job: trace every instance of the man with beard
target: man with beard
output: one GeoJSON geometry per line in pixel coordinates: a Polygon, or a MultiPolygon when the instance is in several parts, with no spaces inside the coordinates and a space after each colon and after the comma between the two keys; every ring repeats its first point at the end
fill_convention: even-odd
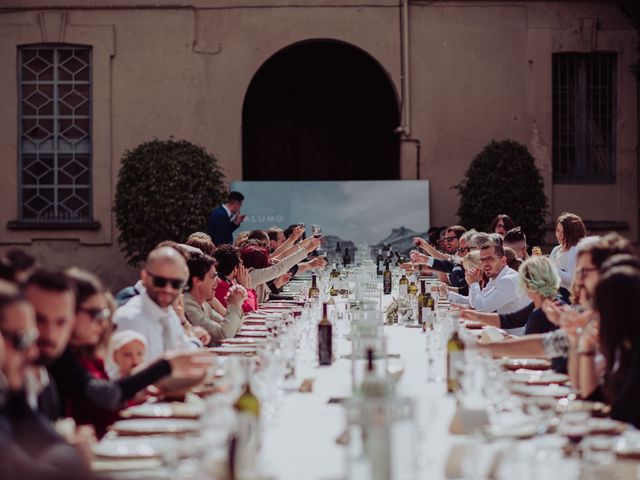
{"type": "Polygon", "coordinates": [[[117,410],[121,404],[149,385],[169,375],[177,377],[196,377],[202,374],[204,370],[203,357],[208,357],[207,351],[196,354],[182,353],[168,353],[134,375],[117,381],[107,381],[94,378],[87,370],[78,363],[69,346],[69,341],[73,328],[76,312],[76,297],[73,283],[63,271],[38,269],[28,279],[23,287],[24,296],[35,310],[38,333],[39,363],[46,367],[45,375],[41,377],[42,391],[38,399],[38,406],[52,421],[63,415],[63,408],[69,398],[80,397],[108,410],[117,410]]]}

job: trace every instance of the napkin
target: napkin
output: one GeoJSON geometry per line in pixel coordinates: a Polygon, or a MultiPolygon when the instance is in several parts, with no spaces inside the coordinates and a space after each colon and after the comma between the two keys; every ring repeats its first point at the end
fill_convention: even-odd
{"type": "Polygon", "coordinates": [[[488,343],[493,342],[498,342],[503,340],[504,338],[503,332],[499,329],[494,327],[486,327],[482,332],[480,336],[480,341],[488,343]]]}
{"type": "Polygon", "coordinates": [[[489,424],[489,417],[485,408],[474,408],[458,405],[450,424],[449,432],[454,435],[463,435],[470,434],[484,427],[489,424]]]}
{"type": "Polygon", "coordinates": [[[474,478],[497,478],[497,475],[501,460],[508,446],[508,442],[498,442],[498,443],[479,445],[476,443],[464,443],[454,444],[449,452],[445,466],[445,477],[448,479],[459,479],[465,477],[465,470],[470,469],[474,470],[475,474],[474,478]],[[465,468],[466,462],[471,462],[471,465],[465,468]]]}

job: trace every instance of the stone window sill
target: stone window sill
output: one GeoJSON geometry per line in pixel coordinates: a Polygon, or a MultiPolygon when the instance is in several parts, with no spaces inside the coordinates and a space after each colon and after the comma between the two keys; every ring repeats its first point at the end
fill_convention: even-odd
{"type": "Polygon", "coordinates": [[[34,222],[27,222],[15,220],[7,222],[7,229],[14,231],[68,231],[72,230],[77,231],[98,231],[101,227],[101,223],[96,221],[91,222],[71,223],[42,222],[38,223],[34,222]]]}

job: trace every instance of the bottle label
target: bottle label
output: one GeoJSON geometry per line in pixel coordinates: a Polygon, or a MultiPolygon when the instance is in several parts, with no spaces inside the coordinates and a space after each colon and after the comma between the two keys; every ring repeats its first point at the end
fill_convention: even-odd
{"type": "Polygon", "coordinates": [[[422,323],[425,327],[425,329],[430,328],[428,329],[432,328],[433,324],[432,312],[430,308],[428,307],[422,307],[421,310],[422,323]]]}
{"type": "Polygon", "coordinates": [[[378,269],[381,273],[384,269],[384,260],[383,262],[382,260],[378,262],[378,269]]]}
{"type": "Polygon", "coordinates": [[[459,350],[448,352],[447,361],[447,383],[448,391],[452,392],[458,390],[460,386],[460,370],[463,364],[464,360],[464,352],[459,350]]]}
{"type": "Polygon", "coordinates": [[[250,476],[255,474],[257,465],[258,453],[260,449],[260,433],[259,418],[251,413],[245,412],[239,412],[237,416],[237,450],[235,460],[235,471],[242,476],[250,476]]]}
{"type": "Polygon", "coordinates": [[[402,297],[406,296],[408,293],[408,286],[405,284],[400,284],[399,287],[399,295],[402,297]]]}

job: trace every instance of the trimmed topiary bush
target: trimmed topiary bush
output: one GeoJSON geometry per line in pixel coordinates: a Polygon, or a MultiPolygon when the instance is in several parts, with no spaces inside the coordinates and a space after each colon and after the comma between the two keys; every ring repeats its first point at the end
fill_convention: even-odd
{"type": "Polygon", "coordinates": [[[526,235],[529,245],[540,245],[544,239],[543,229],[547,213],[548,201],[544,192],[544,182],[535,161],[525,146],[514,141],[508,140],[497,142],[492,140],[472,161],[461,183],[455,186],[461,196],[458,214],[461,224],[468,228],[472,227],[482,231],[487,231],[492,220],[497,214],[507,214],[512,218],[515,224],[521,226],[526,235]]]}
{"type": "Polygon", "coordinates": [[[154,140],[142,144],[131,151],[127,150],[122,158],[116,190],[114,210],[119,231],[118,241],[130,266],[139,266],[150,252],[162,240],[184,242],[188,235],[196,231],[205,231],[208,213],[222,202],[226,194],[224,176],[215,157],[201,147],[184,140],[154,140]]]}

